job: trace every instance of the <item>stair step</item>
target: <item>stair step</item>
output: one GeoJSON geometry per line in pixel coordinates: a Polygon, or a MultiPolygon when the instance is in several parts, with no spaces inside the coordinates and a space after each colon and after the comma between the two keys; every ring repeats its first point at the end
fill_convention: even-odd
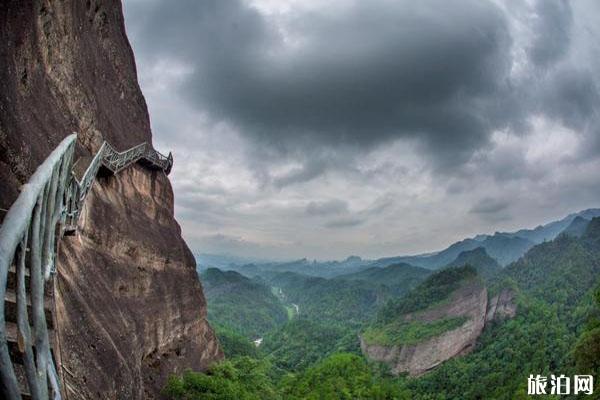
{"type": "MultiPolygon", "coordinates": [[[[6,328],[7,342],[9,349],[10,354],[12,359],[14,363],[23,364],[23,355],[19,349],[18,344],[18,325],[13,322],[6,322],[6,328]]],[[[54,348],[56,340],[54,330],[50,329],[48,331],[50,349],[54,348]]],[[[35,338],[33,330],[33,327],[31,327],[32,341],[35,342],[35,338]]]]}
{"type": "MultiPolygon", "coordinates": [[[[7,288],[11,288],[13,289],[17,287],[17,275],[16,270],[14,265],[11,265],[8,271],[7,282],[7,288]]],[[[25,273],[26,279],[25,279],[27,291],[29,288],[29,279],[30,275],[29,270],[28,268],[25,268],[25,273]]]]}
{"type": "MultiPolygon", "coordinates": [[[[21,400],[28,400],[32,399],[30,391],[25,368],[24,364],[13,363],[13,369],[15,373],[21,395],[21,400]]],[[[53,392],[50,385],[50,383],[48,388],[49,393],[54,393],[53,392]]],[[[51,394],[49,398],[54,398],[52,394],[51,394]]],[[[52,358],[54,359],[54,354],[51,354],[52,358]]]]}
{"type": "MultiPolygon", "coordinates": [[[[17,273],[14,265],[11,265],[8,271],[7,280],[7,288],[15,290],[17,286],[17,273]]],[[[29,268],[25,267],[25,281],[26,289],[29,293],[30,281],[30,273],[29,268]]],[[[45,282],[45,295],[50,297],[52,292],[52,280],[50,280],[45,282]]]]}
{"type": "MultiPolygon", "coordinates": [[[[17,322],[17,306],[16,295],[15,290],[7,289],[5,296],[5,317],[6,321],[11,322],[17,322]]],[[[48,328],[53,328],[52,307],[52,298],[48,296],[44,296],[44,310],[47,324],[48,328]]],[[[32,318],[32,314],[31,301],[28,295],[27,298],[27,307],[30,325],[33,323],[32,318]]]]}

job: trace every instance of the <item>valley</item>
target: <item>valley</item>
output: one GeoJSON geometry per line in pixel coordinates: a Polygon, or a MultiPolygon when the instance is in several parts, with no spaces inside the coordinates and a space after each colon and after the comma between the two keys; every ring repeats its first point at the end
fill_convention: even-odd
{"type": "MultiPolygon", "coordinates": [[[[340,262],[307,262],[228,265],[229,271],[201,267],[200,272],[207,298],[209,321],[214,325],[231,368],[239,369],[241,361],[255,363],[264,369],[265,385],[272,390],[270,398],[308,398],[327,391],[330,385],[342,385],[357,398],[444,399],[481,398],[513,399],[525,396],[528,374],[580,372],[575,366],[585,364],[587,373],[598,374],[599,362],[580,349],[597,339],[600,309],[593,296],[600,296],[600,219],[597,210],[587,210],[535,229],[517,231],[524,239],[539,242],[505,266],[506,256],[514,250],[499,252],[480,246],[472,248],[469,238],[433,255],[423,256],[418,266],[409,263],[415,256],[366,261],[356,257],[340,262]],[[357,370],[356,374],[346,375],[346,369],[357,370]],[[432,257],[440,263],[434,266],[432,257]]],[[[256,390],[239,379],[240,390],[256,390]]],[[[503,238],[514,234],[501,234],[503,238]]]]}
{"type": "Polygon", "coordinates": [[[0,400],[453,400],[600,399],[600,14],[599,0],[318,1],[275,0],[85,0],[35,1],[1,0],[0,11],[0,293],[0,400]]]}

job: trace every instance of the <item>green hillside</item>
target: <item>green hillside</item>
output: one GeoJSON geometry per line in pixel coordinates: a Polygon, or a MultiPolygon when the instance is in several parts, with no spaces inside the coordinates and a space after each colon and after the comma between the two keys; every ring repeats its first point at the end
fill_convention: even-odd
{"type": "MultiPolygon", "coordinates": [[[[475,264],[444,269],[426,277],[405,295],[396,295],[392,289],[395,274],[389,271],[413,271],[405,267],[385,269],[368,269],[333,279],[313,278],[293,273],[274,274],[268,284],[280,288],[285,295],[285,301],[299,305],[300,313],[292,320],[273,329],[266,335],[257,355],[242,357],[234,355],[227,361],[212,368],[208,374],[190,373],[170,381],[167,394],[173,399],[203,398],[294,399],[414,399],[418,400],[501,399],[527,399],[527,377],[531,374],[551,375],[600,374],[600,218],[594,218],[581,235],[563,235],[532,247],[522,258],[493,274],[488,282],[491,297],[502,288],[510,287],[516,294],[517,313],[514,318],[488,323],[471,354],[448,360],[424,375],[416,378],[390,376],[385,366],[367,363],[358,350],[357,334],[372,335],[378,342],[394,344],[412,343],[440,333],[462,322],[446,318],[425,324],[402,324],[402,316],[444,303],[455,290],[465,283],[479,281],[477,267],[481,260],[490,265],[488,255],[480,251],[467,252],[450,264],[475,264]]],[[[237,340],[234,347],[239,354],[249,354],[248,346],[237,340]]],[[[250,282],[268,290],[267,284],[250,282]]],[[[404,284],[399,277],[395,284],[404,284]]]]}
{"type": "Polygon", "coordinates": [[[209,268],[201,274],[201,278],[208,306],[208,318],[211,323],[220,326],[227,327],[250,339],[261,337],[268,332],[285,323],[288,319],[287,310],[273,294],[268,286],[252,280],[234,271],[224,271],[214,268],[209,268]]]}
{"type": "Polygon", "coordinates": [[[373,267],[357,272],[338,276],[337,279],[354,280],[362,280],[374,284],[387,286],[392,292],[396,296],[402,295],[424,280],[427,276],[431,274],[430,270],[421,267],[417,267],[404,263],[390,265],[386,267],[373,267]]]}
{"type": "Polygon", "coordinates": [[[265,337],[261,349],[262,353],[278,368],[284,371],[301,371],[337,351],[345,351],[352,350],[358,353],[359,349],[358,338],[354,334],[347,338],[349,331],[345,326],[331,323],[321,323],[304,318],[300,318],[292,321],[265,337]]]}
{"type": "Polygon", "coordinates": [[[460,267],[444,269],[430,276],[423,282],[405,296],[390,301],[381,308],[377,316],[377,322],[382,323],[388,323],[394,321],[404,314],[415,312],[435,305],[445,300],[457,289],[463,284],[469,280],[478,279],[477,271],[470,264],[460,267]]]}
{"type": "Polygon", "coordinates": [[[451,294],[463,285],[478,279],[477,271],[469,265],[464,266],[444,269],[432,275],[405,296],[390,301],[380,309],[374,322],[368,326],[361,336],[366,343],[384,345],[394,345],[413,344],[423,341],[447,331],[457,328],[467,322],[465,317],[455,317],[441,318],[433,321],[405,320],[404,316],[409,313],[413,313],[433,307],[447,300],[451,294]]]}
{"type": "Polygon", "coordinates": [[[323,321],[353,325],[360,324],[371,316],[391,295],[391,290],[386,286],[361,280],[330,279],[306,276],[289,272],[274,275],[270,280],[270,284],[282,290],[287,301],[299,305],[299,316],[316,321],[323,321]]]}
{"type": "Polygon", "coordinates": [[[473,250],[461,252],[455,260],[448,264],[445,268],[458,267],[466,265],[470,265],[474,267],[481,276],[487,279],[493,276],[500,271],[501,267],[495,259],[489,256],[484,247],[479,247],[473,250]]]}
{"type": "Polygon", "coordinates": [[[593,354],[600,354],[599,307],[594,304],[594,295],[600,288],[600,219],[595,217],[580,240],[569,236],[560,236],[555,240],[535,246],[522,259],[503,270],[495,281],[496,287],[511,285],[518,293],[518,309],[516,318],[495,323],[488,327],[480,338],[477,350],[466,357],[452,359],[425,376],[407,383],[417,398],[429,398],[435,396],[446,399],[472,399],[481,398],[504,399],[526,399],[528,374],[549,375],[558,371],[567,375],[600,372],[593,354]]]}

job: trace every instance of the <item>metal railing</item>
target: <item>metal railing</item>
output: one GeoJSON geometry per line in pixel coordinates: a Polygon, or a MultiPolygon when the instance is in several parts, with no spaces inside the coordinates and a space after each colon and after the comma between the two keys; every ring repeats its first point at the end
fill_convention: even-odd
{"type": "Polygon", "coordinates": [[[105,167],[114,175],[131,164],[143,159],[149,163],[152,167],[164,170],[168,175],[172,167],[173,161],[172,154],[165,156],[152,148],[152,146],[145,142],[132,148],[122,152],[116,151],[106,140],[94,157],[80,180],[74,177],[70,184],[71,188],[69,192],[70,196],[67,201],[67,205],[65,231],[69,233],[76,230],[78,219],[86,197],[97,174],[100,167],[105,167]]]}
{"type": "MultiPolygon", "coordinates": [[[[37,399],[49,399],[48,382],[58,382],[57,377],[50,378],[48,374],[54,374],[53,359],[50,354],[49,339],[44,309],[44,276],[54,263],[56,231],[57,224],[63,215],[63,200],[71,172],[76,135],[71,135],[63,141],[37,169],[7,213],[0,228],[0,296],[2,300],[0,307],[0,371],[6,397],[10,399],[21,399],[21,393],[8,347],[5,314],[5,301],[9,268],[14,265],[17,278],[16,294],[17,304],[17,317],[19,350],[22,352],[26,377],[32,398],[37,399]],[[33,324],[33,333],[29,322],[26,287],[26,268],[29,269],[30,300],[33,324]]],[[[60,398],[60,389],[53,388],[55,398],[60,398]]]]}
{"type": "Polygon", "coordinates": [[[143,143],[123,152],[118,152],[106,142],[103,145],[104,149],[103,150],[104,154],[102,158],[102,164],[114,173],[116,173],[132,163],[142,159],[149,161],[154,166],[164,170],[168,174],[170,171],[173,161],[171,153],[167,156],[165,156],[153,149],[152,146],[147,143],[143,143]]]}
{"type": "Polygon", "coordinates": [[[173,161],[172,155],[165,157],[144,143],[124,152],[117,152],[105,141],[93,159],[81,179],[77,180],[72,170],[76,135],[72,134],[63,140],[59,145],[37,169],[28,182],[22,188],[20,195],[7,212],[0,228],[0,354],[0,375],[5,398],[12,400],[20,399],[22,394],[9,347],[9,338],[6,320],[6,301],[9,270],[15,273],[16,278],[15,289],[17,326],[16,339],[19,354],[24,366],[24,372],[31,399],[61,399],[61,393],[57,372],[51,352],[49,335],[45,312],[44,295],[45,283],[55,271],[55,260],[58,241],[65,232],[75,229],[83,205],[100,167],[104,166],[113,174],[141,159],[145,159],[151,167],[160,168],[169,174],[173,161]],[[28,308],[32,314],[30,319],[28,308]]]}

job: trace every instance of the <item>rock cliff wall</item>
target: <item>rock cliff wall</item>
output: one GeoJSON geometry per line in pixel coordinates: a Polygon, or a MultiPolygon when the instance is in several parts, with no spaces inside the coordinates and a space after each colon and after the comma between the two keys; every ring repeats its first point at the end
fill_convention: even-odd
{"type": "MultiPolygon", "coordinates": [[[[212,330],[206,321],[206,305],[192,255],[181,237],[180,229],[173,215],[173,193],[167,176],[161,171],[151,171],[136,164],[115,176],[98,179],[86,201],[78,235],[62,239],[58,264],[56,307],[60,348],[67,398],[143,399],[156,397],[167,375],[187,368],[202,369],[222,355],[212,330]]],[[[77,154],[82,163],[97,150],[104,139],[121,151],[145,141],[151,142],[150,124],[145,102],[138,85],[133,54],[125,34],[121,3],[117,0],[73,0],[57,1],[7,0],[0,4],[0,208],[8,209],[18,194],[20,186],[65,136],[74,131],[78,133],[77,154]]]]}
{"type": "Polygon", "coordinates": [[[441,305],[424,311],[404,316],[405,321],[416,320],[426,322],[432,322],[446,318],[463,317],[467,320],[460,326],[434,337],[415,344],[396,346],[387,346],[366,342],[361,336],[360,341],[363,354],[370,359],[388,364],[393,374],[407,373],[412,376],[419,376],[429,371],[450,358],[468,353],[472,351],[487,322],[499,318],[514,317],[516,310],[514,302],[514,293],[510,290],[503,290],[488,302],[488,295],[487,290],[481,282],[475,281],[470,284],[463,286],[452,294],[448,301],[444,301],[441,305]]]}
{"type": "Polygon", "coordinates": [[[477,281],[463,286],[452,294],[448,301],[437,307],[413,314],[409,314],[404,317],[405,321],[417,320],[425,322],[431,322],[443,318],[464,317],[468,319],[461,326],[416,344],[389,347],[375,344],[368,344],[361,337],[361,347],[364,354],[370,359],[387,363],[392,367],[391,371],[396,374],[407,372],[411,375],[420,375],[434,368],[442,362],[452,357],[470,351],[484,327],[487,307],[487,289],[478,281],[477,281]]]}
{"type": "Polygon", "coordinates": [[[516,300],[516,293],[511,289],[505,288],[500,290],[500,292],[491,298],[488,303],[488,308],[486,318],[486,322],[499,319],[512,318],[516,316],[517,309],[516,300]]]}

